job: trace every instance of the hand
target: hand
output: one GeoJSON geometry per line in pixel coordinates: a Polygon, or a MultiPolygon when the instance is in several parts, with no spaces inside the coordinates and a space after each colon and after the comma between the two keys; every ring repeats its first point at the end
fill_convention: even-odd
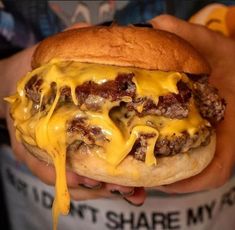
{"type": "Polygon", "coordinates": [[[217,141],[216,152],[213,160],[209,166],[204,171],[197,175],[188,179],[169,185],[160,187],[159,189],[166,192],[175,193],[184,193],[193,192],[215,188],[221,186],[229,180],[231,174],[235,164],[235,143],[234,139],[235,133],[235,41],[220,34],[212,31],[202,26],[191,24],[171,16],[163,15],[155,18],[150,21],[154,28],[165,30],[174,33],[183,38],[193,45],[207,60],[211,66],[212,70],[211,75],[209,78],[210,83],[219,89],[219,93],[226,100],[227,104],[224,120],[217,128],[217,141]]]}
{"type": "MultiPolygon", "coordinates": [[[[122,197],[135,205],[143,204],[145,197],[144,188],[139,188],[127,187],[111,184],[104,183],[80,176],[68,170],[67,171],[67,182],[72,199],[80,200],[93,199],[104,197],[122,197]],[[118,193],[121,196],[117,196],[118,193]]],[[[12,148],[15,155],[16,159],[24,163],[32,172],[36,176],[45,183],[49,185],[55,185],[55,171],[53,166],[41,161],[37,159],[29,153],[27,151],[22,144],[17,141],[15,137],[15,130],[13,126],[13,122],[9,115],[9,111],[6,108],[6,104],[0,104],[0,116],[6,118],[10,135],[12,148]]],[[[16,92],[17,81],[29,71],[31,70],[30,64],[32,55],[35,49],[35,46],[25,50],[9,58],[0,61],[1,79],[1,83],[0,87],[1,97],[8,96],[16,92]]],[[[79,27],[77,24],[76,26],[73,27],[79,27]]]]}

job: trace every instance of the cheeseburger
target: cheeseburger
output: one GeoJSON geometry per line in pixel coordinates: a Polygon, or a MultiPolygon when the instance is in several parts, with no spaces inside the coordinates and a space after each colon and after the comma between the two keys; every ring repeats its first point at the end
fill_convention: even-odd
{"type": "Polygon", "coordinates": [[[105,27],[101,26],[69,30],[48,38],[40,43],[35,52],[32,59],[32,70],[18,84],[17,93],[7,99],[11,104],[11,113],[15,125],[17,137],[31,153],[40,159],[54,164],[57,176],[56,187],[56,204],[53,209],[55,213],[68,211],[69,197],[66,185],[65,168],[67,167],[81,175],[106,182],[129,186],[143,186],[148,187],[169,184],[192,176],[202,171],[212,159],[215,151],[215,127],[224,118],[225,102],[220,98],[216,89],[208,84],[210,69],[207,63],[193,47],[176,35],[166,32],[149,28],[139,28],[132,26],[125,27],[115,26],[105,27]]]}

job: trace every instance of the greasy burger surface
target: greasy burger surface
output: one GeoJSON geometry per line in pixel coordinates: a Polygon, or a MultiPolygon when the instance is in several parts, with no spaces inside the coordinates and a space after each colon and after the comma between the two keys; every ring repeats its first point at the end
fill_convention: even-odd
{"type": "Polygon", "coordinates": [[[149,187],[171,183],[194,175],[202,171],[212,159],[215,149],[215,127],[223,119],[225,107],[225,101],[219,97],[217,90],[208,84],[208,77],[210,73],[210,68],[203,58],[188,43],[176,36],[167,32],[146,28],[110,26],[112,27],[93,27],[70,30],[51,37],[41,42],[34,54],[32,61],[33,70],[29,73],[19,82],[16,95],[9,97],[8,100],[11,104],[11,114],[15,122],[16,132],[18,138],[32,154],[41,159],[54,164],[57,175],[56,189],[57,211],[66,213],[68,209],[68,202],[64,202],[65,197],[69,200],[66,187],[65,170],[66,165],[79,174],[98,180],[130,186],[145,186],[149,187]]]}

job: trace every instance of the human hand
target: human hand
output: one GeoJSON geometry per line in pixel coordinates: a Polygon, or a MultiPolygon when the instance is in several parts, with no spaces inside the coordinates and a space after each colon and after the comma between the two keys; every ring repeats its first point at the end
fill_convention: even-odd
{"type": "Polygon", "coordinates": [[[206,190],[221,186],[229,180],[231,174],[235,164],[235,144],[234,140],[235,132],[235,57],[235,41],[220,34],[212,31],[202,26],[196,25],[183,21],[172,16],[163,15],[155,18],[150,21],[154,28],[165,30],[174,33],[183,38],[193,45],[207,60],[211,66],[212,71],[209,80],[212,85],[219,89],[220,94],[226,101],[227,105],[224,120],[217,128],[217,139],[216,152],[213,160],[209,166],[204,171],[197,175],[188,179],[184,180],[168,185],[159,187],[160,190],[171,193],[185,193],[206,190]]]}
{"type": "MultiPolygon", "coordinates": [[[[139,188],[127,187],[111,184],[104,183],[80,176],[68,170],[67,171],[67,182],[72,199],[81,200],[92,199],[104,197],[122,197],[128,200],[132,203],[138,205],[143,203],[145,196],[143,188],[139,188]],[[117,196],[118,190],[121,196],[117,196]]],[[[55,171],[53,166],[41,161],[37,159],[29,153],[27,151],[22,144],[17,141],[15,137],[15,131],[12,120],[9,115],[9,113],[2,103],[0,106],[1,116],[6,118],[8,123],[8,127],[10,135],[12,147],[17,160],[18,160],[27,165],[27,166],[32,172],[36,176],[45,183],[49,185],[55,185],[55,171]]],[[[1,97],[8,96],[15,93],[16,89],[17,81],[29,71],[31,70],[30,64],[32,55],[36,47],[32,47],[21,52],[11,57],[0,62],[1,76],[2,87],[1,91],[2,93],[1,97]]]]}

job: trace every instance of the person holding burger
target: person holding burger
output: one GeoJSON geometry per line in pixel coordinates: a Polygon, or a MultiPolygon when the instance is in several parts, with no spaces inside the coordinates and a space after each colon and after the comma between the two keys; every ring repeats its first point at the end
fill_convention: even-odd
{"type": "MultiPolygon", "coordinates": [[[[235,100],[234,94],[235,80],[234,58],[235,42],[201,26],[193,25],[170,16],[163,15],[155,18],[150,21],[154,28],[168,31],[177,35],[183,38],[194,46],[206,59],[210,64],[212,72],[209,78],[212,84],[218,88],[221,95],[226,100],[227,106],[224,121],[217,126],[217,141],[215,155],[209,159],[201,166],[201,170],[190,174],[190,179],[183,175],[175,180],[169,180],[169,183],[164,180],[162,183],[156,183],[153,190],[159,190],[168,193],[191,193],[218,188],[228,181],[233,171],[235,159],[233,136],[235,124],[235,120],[233,114],[235,114],[234,108],[235,100]],[[216,49],[214,48],[217,43],[221,45],[216,49]]],[[[146,197],[145,187],[149,186],[142,181],[143,186],[133,183],[121,183],[128,186],[121,186],[116,184],[112,184],[112,179],[107,183],[80,176],[70,171],[67,171],[67,182],[72,199],[77,199],[82,200],[87,199],[107,197],[117,197],[113,193],[119,192],[122,197],[129,202],[135,205],[142,205],[146,197]],[[95,188],[95,190],[86,190],[78,188],[78,184],[82,184],[90,188],[95,188]]],[[[35,46],[17,54],[8,59],[1,61],[0,66],[2,70],[2,82],[8,80],[8,83],[0,85],[8,86],[1,89],[1,96],[5,97],[15,92],[16,84],[20,77],[30,70],[30,61],[34,52],[35,67],[40,66],[50,53],[45,50],[42,54],[35,52],[35,46]],[[15,69],[20,70],[15,74],[15,69]]],[[[36,176],[46,183],[51,185],[55,185],[55,171],[52,165],[48,165],[27,153],[27,149],[32,152],[29,139],[25,139],[24,146],[16,141],[12,120],[5,108],[6,104],[1,103],[1,116],[7,117],[11,138],[12,146],[14,150],[16,157],[27,165],[36,176]]],[[[139,108],[137,99],[136,104],[129,104],[128,98],[132,92],[130,82],[124,82],[127,89],[127,95],[123,95],[126,104],[133,110],[140,113],[144,111],[144,108],[139,108]]],[[[196,74],[208,74],[209,70],[206,65],[201,64],[203,68],[202,72],[192,72],[190,77],[194,78],[196,74]]],[[[187,101],[187,93],[184,78],[182,78],[182,86],[180,86],[186,98],[182,98],[187,101]]],[[[81,129],[85,121],[78,120],[77,126],[81,129]]],[[[37,101],[38,96],[31,92],[29,87],[28,92],[37,101]]],[[[223,110],[225,103],[221,99],[217,104],[219,103],[223,110]]],[[[119,119],[116,115],[121,113],[114,110],[113,117],[119,119]]],[[[204,139],[200,141],[200,145],[205,142],[207,138],[207,134],[205,134],[204,139]]],[[[99,132],[94,130],[96,138],[99,138],[99,132]]],[[[115,159],[110,156],[109,161],[116,163],[115,159]]],[[[212,114],[211,118],[213,123],[216,116],[212,114]]],[[[65,92],[64,97],[73,97],[65,92]]],[[[154,133],[151,128],[151,134],[159,135],[159,133],[154,133]]],[[[130,124],[135,118],[131,117],[131,121],[127,120],[130,124]]],[[[152,164],[154,160],[150,158],[149,162],[152,164]]],[[[84,106],[90,107],[89,103],[84,106]]],[[[121,159],[117,159],[118,164],[121,159]]],[[[149,139],[154,138],[152,135],[149,139]]],[[[222,120],[221,116],[218,120],[222,120]]],[[[213,143],[213,139],[209,143],[213,143]]],[[[136,147],[138,150],[138,142],[136,147]]],[[[173,150],[169,154],[173,154],[173,150]]],[[[187,170],[186,166],[183,170],[187,170]]],[[[53,96],[54,100],[57,97],[53,96]]],[[[127,118],[130,118],[129,113],[127,118]]],[[[164,152],[164,147],[161,151],[164,152]]],[[[201,93],[200,98],[203,97],[201,93]]],[[[89,67],[85,66],[84,69],[89,67]]],[[[173,116],[172,114],[167,116],[173,116]]]]}

